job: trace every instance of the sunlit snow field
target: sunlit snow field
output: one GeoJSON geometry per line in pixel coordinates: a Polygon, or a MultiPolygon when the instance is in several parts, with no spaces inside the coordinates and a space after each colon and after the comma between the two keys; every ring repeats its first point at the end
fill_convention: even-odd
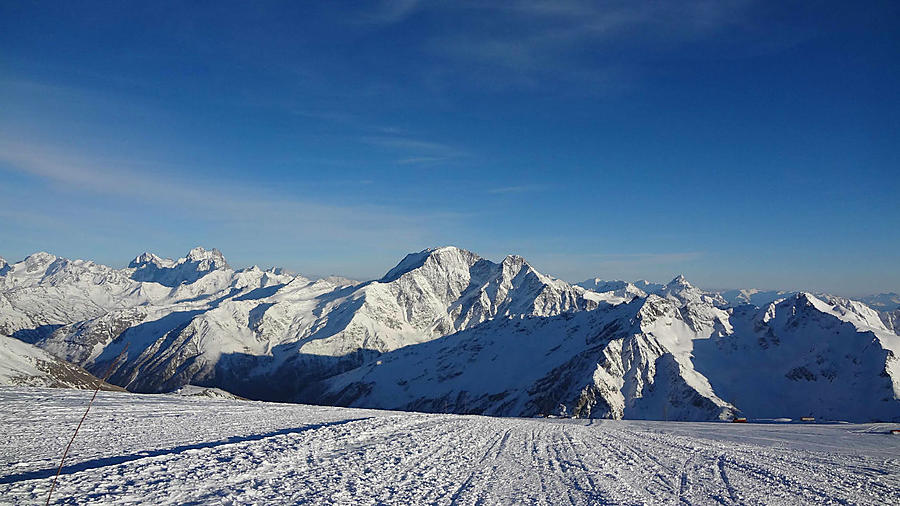
{"type": "MultiPolygon", "coordinates": [[[[170,396],[101,392],[72,448],[54,494],[54,503],[243,504],[276,504],[302,502],[330,504],[738,504],[823,504],[900,504],[900,436],[889,435],[890,426],[879,424],[749,424],[493,418],[477,416],[437,415],[170,396]]],[[[0,387],[0,504],[43,504],[63,450],[91,395],[90,391],[0,387]]]]}

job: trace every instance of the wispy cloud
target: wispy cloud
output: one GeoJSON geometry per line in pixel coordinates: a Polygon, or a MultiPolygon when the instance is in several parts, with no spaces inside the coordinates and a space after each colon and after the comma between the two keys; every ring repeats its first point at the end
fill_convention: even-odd
{"type": "Polygon", "coordinates": [[[301,196],[278,194],[245,181],[224,181],[200,178],[186,170],[179,172],[148,169],[148,162],[132,163],[128,161],[86,157],[78,154],[55,152],[47,147],[0,140],[0,165],[4,168],[36,177],[58,189],[114,198],[136,199],[144,203],[168,209],[182,209],[188,216],[236,226],[307,235],[310,240],[355,240],[384,241],[389,237],[405,239],[414,242],[425,240],[438,223],[446,225],[452,217],[420,213],[412,214],[383,206],[321,203],[301,196]]]}
{"type": "Polygon", "coordinates": [[[492,194],[513,194],[522,193],[545,190],[547,186],[543,185],[531,184],[529,185],[518,185],[499,187],[487,190],[487,193],[492,194]]]}
{"type": "Polygon", "coordinates": [[[745,20],[748,0],[687,0],[679,2],[634,2],[624,1],[598,2],[583,0],[518,0],[498,2],[464,1],[414,4],[377,19],[386,24],[404,22],[414,11],[458,20],[452,26],[432,32],[421,45],[439,59],[432,71],[440,75],[430,79],[436,82],[463,76],[469,85],[494,86],[535,86],[548,81],[574,81],[591,83],[599,91],[614,89],[635,80],[633,67],[639,63],[617,59],[627,47],[639,47],[642,53],[666,50],[693,39],[709,36],[739,25],[745,20]],[[447,63],[463,67],[450,68],[447,63]]]}
{"type": "Polygon", "coordinates": [[[413,157],[403,158],[395,161],[397,164],[404,165],[427,165],[447,161],[451,159],[450,157],[424,156],[413,157]]]}
{"type": "Polygon", "coordinates": [[[416,11],[422,4],[417,0],[387,0],[383,1],[373,2],[373,7],[354,19],[355,21],[374,24],[393,24],[404,20],[416,11]]]}
{"type": "Polygon", "coordinates": [[[365,142],[372,145],[395,149],[415,151],[423,151],[447,153],[458,153],[458,150],[446,144],[430,141],[426,141],[412,138],[396,136],[368,136],[361,139],[365,142]]]}
{"type": "Polygon", "coordinates": [[[468,151],[440,142],[428,141],[400,135],[381,135],[379,136],[366,136],[361,139],[364,143],[395,153],[399,158],[394,162],[401,165],[425,165],[451,161],[469,156],[468,151]]]}

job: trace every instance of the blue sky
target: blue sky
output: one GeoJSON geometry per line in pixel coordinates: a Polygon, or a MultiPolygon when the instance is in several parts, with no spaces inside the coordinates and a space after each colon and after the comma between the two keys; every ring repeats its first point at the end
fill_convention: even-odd
{"type": "Polygon", "coordinates": [[[337,273],[359,278],[379,277],[408,252],[452,243],[496,260],[509,252],[523,255],[541,270],[570,281],[591,277],[666,280],[681,272],[700,286],[826,290],[847,295],[900,290],[900,64],[900,8],[896,2],[867,2],[864,9],[846,2],[561,2],[448,2],[1,2],[0,16],[0,256],[15,261],[38,249],[120,266],[144,250],[177,257],[196,244],[220,248],[233,265],[277,265],[308,274],[337,273]]]}

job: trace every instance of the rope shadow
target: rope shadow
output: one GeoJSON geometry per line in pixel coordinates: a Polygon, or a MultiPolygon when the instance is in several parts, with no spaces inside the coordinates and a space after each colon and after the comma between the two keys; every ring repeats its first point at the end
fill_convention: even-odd
{"type": "MultiPolygon", "coordinates": [[[[283,435],[294,434],[371,419],[373,417],[363,417],[292,428],[288,428],[261,434],[257,434],[245,436],[233,436],[225,439],[209,442],[178,446],[171,448],[139,452],[134,454],[100,458],[69,465],[63,467],[59,475],[66,475],[88,470],[117,465],[142,459],[177,454],[190,450],[212,448],[228,444],[256,441],[264,439],[283,435]]],[[[0,484],[9,484],[29,480],[52,478],[56,473],[58,468],[31,471],[0,477],[0,484]]]]}

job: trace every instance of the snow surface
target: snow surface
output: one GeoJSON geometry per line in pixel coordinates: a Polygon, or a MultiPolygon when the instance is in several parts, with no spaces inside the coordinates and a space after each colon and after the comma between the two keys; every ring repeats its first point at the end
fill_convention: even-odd
{"type": "MultiPolygon", "coordinates": [[[[900,437],[889,435],[888,426],[876,424],[854,425],[693,423],[503,418],[457,415],[436,415],[173,396],[101,392],[68,456],[54,494],[54,503],[74,504],[127,503],[158,504],[278,504],[307,502],[317,504],[841,504],[900,504],[900,437]]],[[[61,454],[89,399],[90,392],[17,387],[0,389],[0,504],[34,504],[44,502],[61,454]]]]}

